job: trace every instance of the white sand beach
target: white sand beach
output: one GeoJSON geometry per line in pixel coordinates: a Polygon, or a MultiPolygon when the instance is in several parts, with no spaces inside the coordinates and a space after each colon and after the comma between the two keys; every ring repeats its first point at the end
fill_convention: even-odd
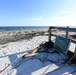
{"type": "MultiPolygon", "coordinates": [[[[72,75],[76,75],[76,73],[74,73],[72,74],[72,70],[73,72],[76,68],[76,66],[73,64],[69,65],[68,63],[65,67],[62,63],[61,65],[60,63],[64,61],[61,59],[65,57],[66,58],[64,55],[53,54],[49,53],[39,53],[30,57],[22,59],[21,57],[23,57],[21,56],[28,52],[40,45],[41,43],[46,41],[46,42],[48,41],[48,37],[47,32],[43,31],[36,31],[28,32],[22,31],[24,32],[0,32],[0,75],[72,75]],[[56,70],[57,69],[63,65],[64,67],[60,68],[62,69],[56,70]],[[54,63],[50,61],[48,61],[48,59],[50,60],[56,61],[54,62],[56,63],[54,63]],[[57,63],[56,62],[59,61],[59,64],[57,63]],[[48,58],[47,60],[46,57],[48,58]],[[11,66],[8,66],[9,65],[11,66]]],[[[73,45],[72,43],[72,46],[70,46],[71,51],[73,49],[74,49],[73,45]]],[[[52,40],[55,40],[54,36],[53,38],[52,36],[52,40]]],[[[49,50],[51,50],[50,48],[49,50]]]]}

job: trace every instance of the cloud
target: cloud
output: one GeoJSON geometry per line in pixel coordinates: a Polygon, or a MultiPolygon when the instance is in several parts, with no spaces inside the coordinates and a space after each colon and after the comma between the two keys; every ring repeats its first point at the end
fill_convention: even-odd
{"type": "MultiPolygon", "coordinates": [[[[68,25],[73,26],[75,26],[76,24],[76,20],[75,22],[76,18],[76,17],[72,16],[71,18],[71,16],[65,17],[67,16],[62,17],[64,16],[54,16],[56,17],[43,18],[32,18],[30,22],[31,25],[38,26],[70,26],[68,25]]],[[[29,25],[29,24],[28,23],[28,25],[29,25]]]]}
{"type": "Polygon", "coordinates": [[[72,13],[70,11],[59,11],[59,14],[65,14],[72,13]]]}
{"type": "Polygon", "coordinates": [[[13,25],[23,25],[24,26],[24,25],[28,25],[28,26],[69,26],[70,25],[70,26],[73,26],[76,25],[76,21],[75,21],[76,20],[76,15],[75,12],[72,13],[72,12],[69,12],[68,11],[66,12],[66,11],[60,11],[60,13],[62,13],[62,14],[59,14],[58,13],[52,16],[50,15],[49,16],[46,16],[44,15],[44,16],[39,16],[39,17],[31,17],[29,18],[29,17],[25,18],[19,20],[19,19],[15,21],[15,23],[14,22],[12,22],[13,23],[13,25]],[[65,14],[63,15],[63,14],[65,14]]]}
{"type": "Polygon", "coordinates": [[[54,25],[66,25],[64,26],[68,25],[67,26],[71,25],[72,27],[72,25],[75,26],[76,24],[76,13],[75,15],[76,12],[72,11],[59,11],[55,16],[51,17],[49,21],[47,23],[54,25]]]}

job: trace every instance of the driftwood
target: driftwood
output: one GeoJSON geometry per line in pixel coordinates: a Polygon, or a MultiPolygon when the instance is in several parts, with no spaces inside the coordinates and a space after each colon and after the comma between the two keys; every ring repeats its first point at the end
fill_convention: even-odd
{"type": "Polygon", "coordinates": [[[41,45],[37,47],[30,52],[28,52],[28,53],[23,55],[23,59],[24,58],[34,55],[37,51],[38,52],[39,49],[43,47],[41,45]]]}
{"type": "Polygon", "coordinates": [[[45,42],[45,43],[40,45],[34,49],[30,52],[28,52],[28,53],[23,55],[23,59],[24,58],[31,56],[36,54],[34,53],[36,53],[42,48],[49,48],[47,49],[52,48],[53,48],[54,43],[51,41],[49,42],[45,42]]]}

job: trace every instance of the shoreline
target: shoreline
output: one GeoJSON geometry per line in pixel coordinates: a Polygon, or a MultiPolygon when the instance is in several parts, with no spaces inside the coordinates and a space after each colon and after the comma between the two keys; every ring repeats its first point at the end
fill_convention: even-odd
{"type": "Polygon", "coordinates": [[[26,30],[24,31],[12,31],[0,32],[0,44],[6,44],[4,43],[14,42],[22,40],[27,40],[31,39],[36,36],[45,35],[46,35],[46,34],[48,30],[26,30]]]}
{"type": "MultiPolygon", "coordinates": [[[[46,29],[42,30],[44,29],[40,30],[28,30],[14,31],[8,31],[0,32],[0,44],[5,44],[6,43],[19,41],[23,40],[27,40],[31,39],[36,36],[44,35],[46,35],[44,36],[49,35],[48,30],[46,29]]],[[[60,35],[65,36],[65,32],[62,31],[62,32],[57,31],[59,32],[55,31],[57,32],[53,31],[51,31],[55,34],[56,34],[60,35]]],[[[75,33],[71,33],[70,31],[69,35],[72,39],[76,39],[76,34],[75,33]]]]}

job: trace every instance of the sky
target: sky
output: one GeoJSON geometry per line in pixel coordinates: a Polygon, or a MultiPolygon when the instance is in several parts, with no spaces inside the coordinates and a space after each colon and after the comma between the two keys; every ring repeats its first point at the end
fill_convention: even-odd
{"type": "Polygon", "coordinates": [[[0,0],[0,26],[75,26],[76,24],[76,0],[0,0]]]}

